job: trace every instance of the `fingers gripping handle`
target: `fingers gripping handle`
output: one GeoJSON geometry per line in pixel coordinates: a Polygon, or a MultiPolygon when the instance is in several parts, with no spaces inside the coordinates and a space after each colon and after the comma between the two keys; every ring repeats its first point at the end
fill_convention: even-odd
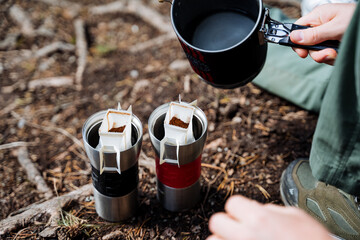
{"type": "MultiPolygon", "coordinates": [[[[288,37],[282,39],[279,41],[279,45],[283,45],[293,47],[305,49],[310,50],[322,50],[327,48],[331,48],[338,52],[338,47],[339,49],[340,42],[336,40],[331,40],[325,41],[321,43],[314,45],[301,45],[293,43],[290,39],[290,36],[286,36],[288,37]]],[[[298,25],[296,24],[287,24],[290,25],[290,32],[291,32],[295,30],[301,30],[310,28],[312,27],[298,25]]]]}
{"type": "Polygon", "coordinates": [[[271,18],[269,9],[265,8],[263,21],[261,26],[259,32],[263,34],[263,36],[267,42],[278,43],[276,44],[287,46],[305,49],[310,50],[322,50],[327,48],[331,48],[337,51],[341,42],[334,40],[330,40],[314,45],[301,45],[293,43],[290,39],[290,32],[297,30],[302,30],[312,28],[308,26],[303,26],[295,24],[289,23],[282,23],[271,18]]]}

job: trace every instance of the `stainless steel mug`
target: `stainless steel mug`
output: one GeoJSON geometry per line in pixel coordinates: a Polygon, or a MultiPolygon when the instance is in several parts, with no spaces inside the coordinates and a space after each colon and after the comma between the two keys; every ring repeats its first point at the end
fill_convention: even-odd
{"type": "Polygon", "coordinates": [[[92,181],[94,189],[95,208],[98,215],[105,220],[112,222],[116,222],[124,220],[134,215],[138,206],[138,159],[141,149],[143,132],[140,120],[133,114],[132,117],[132,134],[131,138],[132,146],[125,150],[120,152],[120,163],[121,175],[116,171],[117,167],[116,156],[116,152],[104,152],[104,164],[106,167],[103,173],[100,175],[100,153],[96,148],[99,142],[100,137],[98,131],[106,111],[101,111],[94,114],[87,119],[83,126],[82,132],[85,149],[91,164],[92,170],[92,181]]]}
{"type": "Polygon", "coordinates": [[[169,105],[168,103],[160,106],[153,111],[149,118],[148,123],[149,133],[151,142],[156,154],[157,196],[164,208],[171,211],[181,211],[192,208],[200,199],[200,183],[199,179],[201,174],[201,157],[207,134],[207,127],[208,123],[205,114],[200,108],[196,107],[193,117],[193,130],[195,141],[192,143],[179,146],[178,158],[177,155],[176,146],[165,143],[165,156],[166,162],[160,165],[160,143],[165,134],[164,125],[164,121],[169,105]],[[172,159],[178,159],[178,164],[172,159]]]}

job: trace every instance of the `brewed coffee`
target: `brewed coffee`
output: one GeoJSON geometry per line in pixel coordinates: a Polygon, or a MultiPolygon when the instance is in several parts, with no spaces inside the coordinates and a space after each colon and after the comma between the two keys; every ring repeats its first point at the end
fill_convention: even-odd
{"type": "Polygon", "coordinates": [[[246,15],[242,13],[233,11],[221,11],[210,15],[201,20],[196,27],[192,37],[191,44],[196,47],[205,50],[213,51],[225,49],[235,45],[240,42],[247,37],[255,25],[255,21],[250,18],[246,15]]]}

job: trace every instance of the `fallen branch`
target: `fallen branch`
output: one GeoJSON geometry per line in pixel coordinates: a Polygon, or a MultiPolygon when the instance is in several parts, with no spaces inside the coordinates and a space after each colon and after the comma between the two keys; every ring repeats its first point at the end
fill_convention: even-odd
{"type": "Polygon", "coordinates": [[[137,15],[147,22],[149,23],[162,32],[167,33],[173,33],[173,30],[169,20],[165,20],[163,16],[155,10],[145,5],[142,1],[138,0],[130,0],[127,7],[129,12],[130,12],[137,15]]]}
{"type": "Polygon", "coordinates": [[[50,5],[62,8],[66,8],[68,12],[71,16],[72,17],[76,17],[79,13],[81,9],[82,6],[79,4],[71,2],[64,0],[37,0],[43,2],[50,5]]]}
{"type": "Polygon", "coordinates": [[[73,78],[68,76],[63,76],[59,77],[52,77],[40,79],[31,80],[28,84],[28,88],[30,89],[34,89],[42,87],[55,87],[72,86],[73,84],[73,78]]]}
{"type": "Polygon", "coordinates": [[[60,216],[61,207],[62,208],[72,201],[78,201],[84,197],[92,194],[92,184],[87,184],[76,190],[61,196],[56,197],[41,203],[35,204],[30,208],[22,212],[17,215],[6,218],[0,221],[0,236],[14,230],[19,227],[23,227],[35,220],[44,215],[49,214],[50,216],[49,224],[52,226],[56,226],[60,216]]]}
{"type": "Polygon", "coordinates": [[[3,65],[3,69],[8,69],[13,67],[24,61],[31,59],[37,59],[48,55],[54,52],[59,51],[70,51],[68,52],[74,51],[75,47],[73,44],[63,43],[65,42],[56,41],[35,51],[27,50],[22,50],[20,51],[16,50],[16,57],[11,60],[10,60],[3,65]]]}
{"type": "MultiPolygon", "coordinates": [[[[30,121],[25,121],[25,124],[31,127],[37,128],[47,132],[51,132],[51,133],[55,131],[60,133],[71,139],[75,144],[83,150],[85,151],[84,147],[82,143],[82,142],[65,130],[61,128],[57,127],[47,126],[42,126],[34,123],[28,122],[30,121]]],[[[11,115],[14,117],[19,120],[24,119],[17,113],[13,111],[12,110],[11,115]]]]}
{"type": "Polygon", "coordinates": [[[74,23],[75,32],[76,36],[76,53],[78,57],[77,64],[77,69],[75,77],[75,82],[78,89],[79,90],[81,90],[82,86],[81,84],[84,71],[85,71],[87,55],[87,45],[85,33],[84,21],[81,19],[76,19],[74,23]]]}
{"type": "Polygon", "coordinates": [[[155,10],[149,7],[142,3],[142,1],[136,0],[131,0],[126,2],[122,0],[123,1],[116,1],[108,4],[97,6],[90,8],[89,12],[92,14],[97,15],[109,13],[122,12],[134,14],[140,17],[144,20],[152,25],[160,31],[166,33],[172,32],[172,28],[169,22],[165,20],[163,16],[155,10]]]}
{"type": "Polygon", "coordinates": [[[18,142],[14,142],[6,144],[0,145],[0,151],[3,150],[13,148],[19,147],[23,147],[34,146],[38,144],[34,142],[24,142],[20,141],[18,142]]]}
{"type": "Polygon", "coordinates": [[[15,4],[10,8],[9,13],[12,19],[21,27],[21,31],[23,35],[30,37],[34,36],[34,28],[29,16],[28,15],[21,7],[15,4]]]}
{"type": "Polygon", "coordinates": [[[157,37],[144,42],[136,44],[130,47],[129,50],[131,53],[135,53],[142,52],[150,48],[151,48],[163,45],[166,42],[170,40],[176,39],[176,35],[172,32],[173,33],[164,34],[157,37]]]}
{"type": "Polygon", "coordinates": [[[44,193],[45,198],[48,199],[53,197],[53,193],[51,189],[48,186],[38,170],[34,165],[34,163],[30,160],[28,156],[28,152],[26,147],[20,147],[17,151],[17,153],[18,161],[25,171],[27,175],[28,180],[35,184],[39,192],[44,193]]]}
{"type": "Polygon", "coordinates": [[[8,33],[4,40],[2,41],[0,41],[0,50],[3,50],[12,49],[16,46],[16,42],[20,34],[18,33],[8,33]]]}
{"type": "Polygon", "coordinates": [[[65,43],[58,41],[56,41],[46,46],[41,48],[35,52],[33,57],[38,58],[43,57],[51,53],[58,51],[73,51],[75,50],[75,46],[73,44],[65,43]]]}

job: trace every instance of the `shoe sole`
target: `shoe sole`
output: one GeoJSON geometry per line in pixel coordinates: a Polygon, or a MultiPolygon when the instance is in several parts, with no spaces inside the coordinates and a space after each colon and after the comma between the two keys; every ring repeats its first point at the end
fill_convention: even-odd
{"type": "MultiPolygon", "coordinates": [[[[290,204],[286,198],[283,190],[283,180],[285,172],[284,170],[281,176],[280,185],[280,195],[281,199],[285,206],[294,206],[290,204]]],[[[299,206],[294,205],[297,207],[299,206]]]]}
{"type": "MultiPolygon", "coordinates": [[[[280,185],[280,195],[281,199],[285,206],[289,207],[290,206],[298,207],[298,205],[291,205],[286,198],[283,190],[283,179],[285,172],[284,170],[281,176],[280,185]]],[[[336,240],[347,240],[337,236],[330,233],[329,234],[330,236],[336,240]]]]}

